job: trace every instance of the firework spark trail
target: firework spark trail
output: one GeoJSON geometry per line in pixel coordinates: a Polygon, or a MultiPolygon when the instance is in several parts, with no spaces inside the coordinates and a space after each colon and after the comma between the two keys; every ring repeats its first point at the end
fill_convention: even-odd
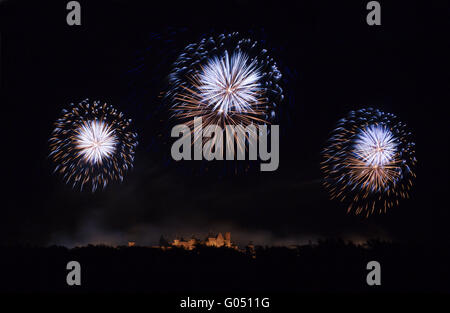
{"type": "MultiPolygon", "coordinates": [[[[224,129],[226,125],[242,126],[267,124],[275,118],[276,107],[283,99],[283,91],[279,85],[281,75],[274,60],[267,55],[267,50],[263,49],[258,42],[247,39],[242,39],[238,33],[231,33],[202,39],[200,42],[191,44],[186,47],[177,59],[169,76],[169,89],[165,96],[170,104],[173,118],[189,126],[194,134],[194,141],[198,140],[193,120],[196,116],[202,118],[202,126],[203,130],[210,125],[217,125],[224,129]]],[[[238,142],[239,138],[235,137],[238,147],[244,147],[246,143],[238,142]]]]}
{"type": "Polygon", "coordinates": [[[324,186],[329,192],[332,199],[337,199],[348,204],[348,211],[354,210],[357,215],[363,212],[368,216],[376,212],[381,213],[394,206],[399,204],[399,199],[408,198],[413,179],[415,175],[413,171],[416,163],[415,154],[415,144],[410,140],[411,134],[406,129],[405,125],[392,114],[382,112],[375,109],[370,108],[350,112],[348,116],[340,121],[332,134],[327,146],[323,152],[324,160],[321,165],[325,176],[324,186]]]}
{"type": "Polygon", "coordinates": [[[96,102],[90,103],[87,99],[76,105],[72,104],[68,109],[64,109],[62,117],[57,120],[50,139],[50,152],[49,156],[56,164],[55,169],[63,178],[66,183],[71,183],[74,188],[79,185],[82,190],[85,185],[90,185],[92,192],[102,185],[103,189],[110,181],[117,180],[122,181],[125,174],[132,167],[137,140],[137,134],[129,130],[131,121],[124,118],[123,114],[109,105],[96,102]]]}

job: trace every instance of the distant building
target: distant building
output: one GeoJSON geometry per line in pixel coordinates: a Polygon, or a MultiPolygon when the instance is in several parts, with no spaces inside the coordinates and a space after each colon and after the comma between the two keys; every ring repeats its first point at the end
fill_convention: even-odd
{"type": "Polygon", "coordinates": [[[135,242],[133,241],[128,241],[128,247],[132,247],[135,246],[135,242]]]}
{"type": "Polygon", "coordinates": [[[180,239],[174,239],[174,240],[171,244],[172,246],[179,247],[183,248],[187,250],[193,250],[197,244],[198,243],[197,239],[193,238],[190,239],[186,241],[182,238],[180,239]]]}
{"type": "Polygon", "coordinates": [[[230,232],[226,232],[224,237],[221,232],[216,236],[210,235],[203,241],[197,240],[199,239],[192,238],[188,240],[180,239],[174,239],[170,246],[185,248],[187,250],[193,250],[196,246],[200,245],[204,245],[210,247],[225,247],[229,248],[238,249],[237,245],[231,242],[231,236],[230,232]]]}

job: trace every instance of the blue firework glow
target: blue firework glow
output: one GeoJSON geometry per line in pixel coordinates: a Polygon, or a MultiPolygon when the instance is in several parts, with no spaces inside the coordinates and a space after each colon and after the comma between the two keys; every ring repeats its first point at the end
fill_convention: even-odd
{"type": "Polygon", "coordinates": [[[186,47],[175,62],[169,78],[170,87],[166,95],[173,113],[173,117],[189,126],[193,127],[193,118],[202,117],[202,126],[215,125],[241,125],[245,127],[251,124],[259,125],[267,123],[275,118],[277,105],[283,98],[283,89],[278,85],[282,75],[278,69],[275,61],[268,55],[268,51],[263,48],[259,42],[243,38],[237,33],[232,33],[202,39],[200,42],[191,44],[186,47]]]}
{"type": "Polygon", "coordinates": [[[87,99],[76,105],[72,104],[69,108],[63,110],[62,117],[57,120],[50,139],[50,157],[56,164],[55,171],[62,175],[64,181],[74,187],[79,186],[82,190],[85,185],[88,185],[93,192],[100,186],[104,188],[110,181],[117,180],[122,181],[125,174],[133,165],[135,149],[137,145],[137,134],[130,130],[131,121],[124,118],[123,114],[110,105],[95,102],[91,104],[87,99]]]}
{"type": "Polygon", "coordinates": [[[324,159],[322,163],[322,169],[325,174],[324,186],[329,192],[332,199],[337,199],[348,204],[348,212],[353,210],[357,214],[364,212],[368,216],[376,212],[381,213],[386,212],[387,209],[399,204],[399,199],[408,198],[413,179],[415,177],[414,170],[416,162],[415,155],[415,145],[411,140],[411,133],[406,130],[406,125],[401,122],[392,114],[384,112],[371,108],[350,112],[347,117],[339,121],[323,153],[324,159]]]}

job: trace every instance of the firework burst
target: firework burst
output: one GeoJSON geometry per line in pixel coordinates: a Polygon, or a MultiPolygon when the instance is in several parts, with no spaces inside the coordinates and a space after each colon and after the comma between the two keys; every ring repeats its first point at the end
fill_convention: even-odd
{"type": "MultiPolygon", "coordinates": [[[[259,42],[241,38],[237,32],[203,39],[200,42],[188,45],[178,57],[169,76],[169,83],[170,87],[166,95],[175,119],[189,126],[194,131],[193,118],[202,117],[201,127],[205,128],[209,125],[217,125],[223,128],[227,125],[240,125],[246,127],[251,124],[260,125],[269,123],[275,118],[277,105],[283,98],[283,92],[279,84],[281,74],[275,62],[261,46],[259,42]]],[[[240,147],[244,145],[237,143],[240,147]]]]}
{"type": "Polygon", "coordinates": [[[332,199],[337,199],[348,204],[348,212],[353,210],[357,214],[364,213],[368,216],[376,212],[385,213],[387,209],[399,204],[399,199],[408,198],[414,176],[414,170],[416,162],[415,155],[415,145],[411,140],[411,133],[406,130],[406,125],[399,121],[395,115],[370,108],[350,112],[348,116],[339,121],[330,138],[327,146],[323,152],[322,170],[325,174],[324,186],[329,192],[332,199]]]}
{"type": "Polygon", "coordinates": [[[50,139],[50,158],[56,163],[55,171],[62,175],[64,181],[74,187],[79,186],[82,190],[85,185],[89,185],[93,193],[100,186],[105,187],[110,181],[117,180],[122,181],[125,173],[132,167],[137,140],[137,134],[129,130],[131,121],[124,118],[123,114],[110,105],[95,102],[91,104],[87,99],[76,105],[72,104],[69,108],[62,111],[62,117],[57,120],[50,139]]]}

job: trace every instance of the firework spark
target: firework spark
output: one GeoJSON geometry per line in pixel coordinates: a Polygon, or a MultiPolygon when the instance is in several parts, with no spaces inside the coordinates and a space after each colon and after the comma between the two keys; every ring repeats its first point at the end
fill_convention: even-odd
{"type": "Polygon", "coordinates": [[[368,216],[376,212],[383,213],[389,208],[399,204],[399,199],[408,198],[413,179],[415,175],[413,171],[416,162],[414,144],[410,139],[411,133],[407,132],[404,124],[398,121],[393,114],[386,113],[370,108],[350,112],[346,118],[340,120],[329,141],[328,146],[324,149],[322,167],[326,177],[324,183],[325,188],[329,191],[332,199],[336,198],[348,204],[348,213],[353,209],[357,215],[363,212],[368,216]]]}
{"type": "Polygon", "coordinates": [[[91,105],[87,99],[76,105],[72,104],[68,110],[63,110],[63,116],[55,122],[55,128],[50,139],[50,156],[56,164],[55,171],[62,175],[66,183],[71,183],[73,187],[78,185],[83,189],[84,185],[89,184],[93,192],[100,186],[104,187],[112,180],[122,180],[126,171],[132,167],[135,149],[137,145],[137,135],[129,130],[131,121],[124,119],[123,114],[109,105],[95,102],[91,105]]]}
{"type": "MultiPolygon", "coordinates": [[[[238,32],[203,39],[198,43],[188,45],[179,56],[169,77],[170,88],[166,95],[171,105],[173,117],[189,126],[195,132],[193,120],[197,117],[202,117],[202,127],[205,128],[210,125],[217,125],[224,129],[226,125],[240,125],[246,127],[251,124],[258,125],[266,124],[275,118],[275,111],[278,102],[283,100],[283,92],[279,84],[281,75],[274,60],[267,55],[267,50],[260,47],[260,43],[249,39],[240,39],[238,32]]],[[[245,146],[238,142],[239,147],[245,146]]]]}

